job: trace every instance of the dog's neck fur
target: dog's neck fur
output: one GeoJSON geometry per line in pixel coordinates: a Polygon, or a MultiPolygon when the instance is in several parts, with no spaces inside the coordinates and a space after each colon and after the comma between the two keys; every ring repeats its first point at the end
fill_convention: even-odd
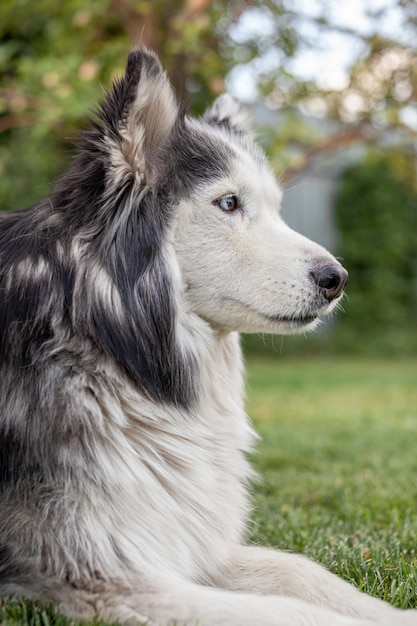
{"type": "Polygon", "coordinates": [[[120,529],[120,534],[113,538],[119,550],[135,563],[135,567],[151,563],[192,579],[207,581],[226,559],[231,545],[238,543],[244,538],[248,507],[247,483],[253,475],[245,454],[251,450],[254,435],[246,416],[243,404],[243,384],[241,352],[237,333],[225,334],[214,332],[200,320],[195,326],[193,339],[199,350],[199,370],[198,399],[194,413],[183,413],[176,407],[159,405],[139,397],[130,383],[121,384],[117,376],[110,378],[110,391],[101,395],[102,415],[120,415],[121,423],[109,426],[115,431],[111,436],[125,452],[119,459],[120,471],[112,470],[112,477],[123,476],[125,482],[108,486],[114,495],[110,512],[108,502],[103,501],[100,513],[104,516],[117,516],[118,520],[113,526],[120,529]],[[138,466],[142,477],[147,475],[151,488],[144,491],[136,479],[138,466]],[[118,406],[114,407],[114,393],[117,388],[118,406]],[[126,475],[131,475],[133,480],[126,482],[126,475]],[[153,532],[158,527],[158,536],[153,532]]]}

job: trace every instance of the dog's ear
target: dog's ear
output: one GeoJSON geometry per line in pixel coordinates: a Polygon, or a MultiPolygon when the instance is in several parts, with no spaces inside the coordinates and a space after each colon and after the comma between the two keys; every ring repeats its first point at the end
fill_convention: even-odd
{"type": "Polygon", "coordinates": [[[230,94],[226,93],[217,98],[212,105],[206,111],[203,116],[203,120],[210,124],[224,127],[235,132],[240,132],[251,133],[252,130],[251,117],[248,111],[234,98],[230,94]]]}
{"type": "Polygon", "coordinates": [[[135,49],[129,54],[124,77],[115,83],[112,91],[103,103],[99,116],[104,124],[102,130],[110,142],[109,154],[115,173],[131,174],[149,182],[149,175],[160,150],[169,137],[179,115],[179,108],[169,81],[156,55],[149,50],[135,49]]]}
{"type": "Polygon", "coordinates": [[[83,259],[79,261],[80,271],[84,271],[84,280],[80,280],[79,301],[84,303],[76,311],[79,332],[86,328],[96,344],[111,358],[148,397],[180,406],[189,406],[195,399],[195,369],[191,365],[193,357],[179,342],[177,335],[176,298],[172,264],[167,259],[169,246],[166,242],[170,208],[158,185],[166,174],[167,149],[178,130],[178,121],[184,119],[175,100],[172,88],[157,58],[152,52],[138,49],[130,53],[124,77],[117,81],[101,106],[98,123],[87,139],[88,143],[72,175],[77,191],[85,179],[85,171],[92,168],[86,196],[85,192],[76,205],[78,212],[82,207],[84,220],[88,211],[91,216],[87,223],[90,242],[88,263],[84,270],[83,259]],[[98,192],[99,184],[104,187],[98,192]]]}

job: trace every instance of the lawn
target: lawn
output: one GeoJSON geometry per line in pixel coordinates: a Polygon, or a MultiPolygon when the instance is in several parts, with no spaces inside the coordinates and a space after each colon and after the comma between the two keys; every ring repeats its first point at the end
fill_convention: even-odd
{"type": "MultiPolygon", "coordinates": [[[[367,592],[387,600],[402,608],[417,606],[417,360],[399,361],[334,360],[297,358],[292,360],[277,357],[273,360],[248,360],[248,408],[261,438],[253,462],[260,476],[254,488],[254,514],[250,527],[252,541],[306,554],[367,592]]],[[[6,626],[49,626],[52,622],[51,614],[26,603],[0,606],[0,623],[6,626]]],[[[53,622],[58,626],[67,626],[76,622],[62,619],[53,622]]]]}
{"type": "Polygon", "coordinates": [[[367,592],[387,600],[402,608],[417,606],[417,361],[300,360],[286,361],[249,361],[248,366],[248,409],[263,440],[254,461],[261,477],[254,493],[255,513],[251,530],[251,540],[306,554],[367,592]]]}

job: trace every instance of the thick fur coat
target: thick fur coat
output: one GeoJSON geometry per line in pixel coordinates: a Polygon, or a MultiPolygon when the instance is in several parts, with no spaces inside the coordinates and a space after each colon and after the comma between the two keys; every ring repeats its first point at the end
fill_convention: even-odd
{"type": "Polygon", "coordinates": [[[252,473],[247,459],[255,438],[244,409],[242,364],[237,331],[287,333],[311,329],[340,302],[347,273],[327,251],[289,229],[279,217],[281,192],[260,149],[253,142],[244,112],[230,96],[221,96],[199,121],[185,116],[155,55],[138,49],[129,56],[125,75],[106,96],[91,129],[82,135],[77,155],[49,198],[23,211],[0,216],[0,594],[36,598],[74,616],[103,618],[131,624],[206,626],[363,626],[373,624],[417,624],[416,612],[402,612],[365,595],[303,557],[245,545],[245,529],[250,507],[248,488],[252,473]]]}

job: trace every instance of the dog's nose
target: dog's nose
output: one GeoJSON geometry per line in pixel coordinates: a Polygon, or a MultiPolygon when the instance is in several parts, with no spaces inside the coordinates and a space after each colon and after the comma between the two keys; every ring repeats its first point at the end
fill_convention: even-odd
{"type": "Polygon", "coordinates": [[[324,297],[330,302],[339,296],[342,292],[348,280],[348,273],[342,265],[338,264],[330,264],[321,266],[311,272],[313,278],[320,289],[324,297]]]}

